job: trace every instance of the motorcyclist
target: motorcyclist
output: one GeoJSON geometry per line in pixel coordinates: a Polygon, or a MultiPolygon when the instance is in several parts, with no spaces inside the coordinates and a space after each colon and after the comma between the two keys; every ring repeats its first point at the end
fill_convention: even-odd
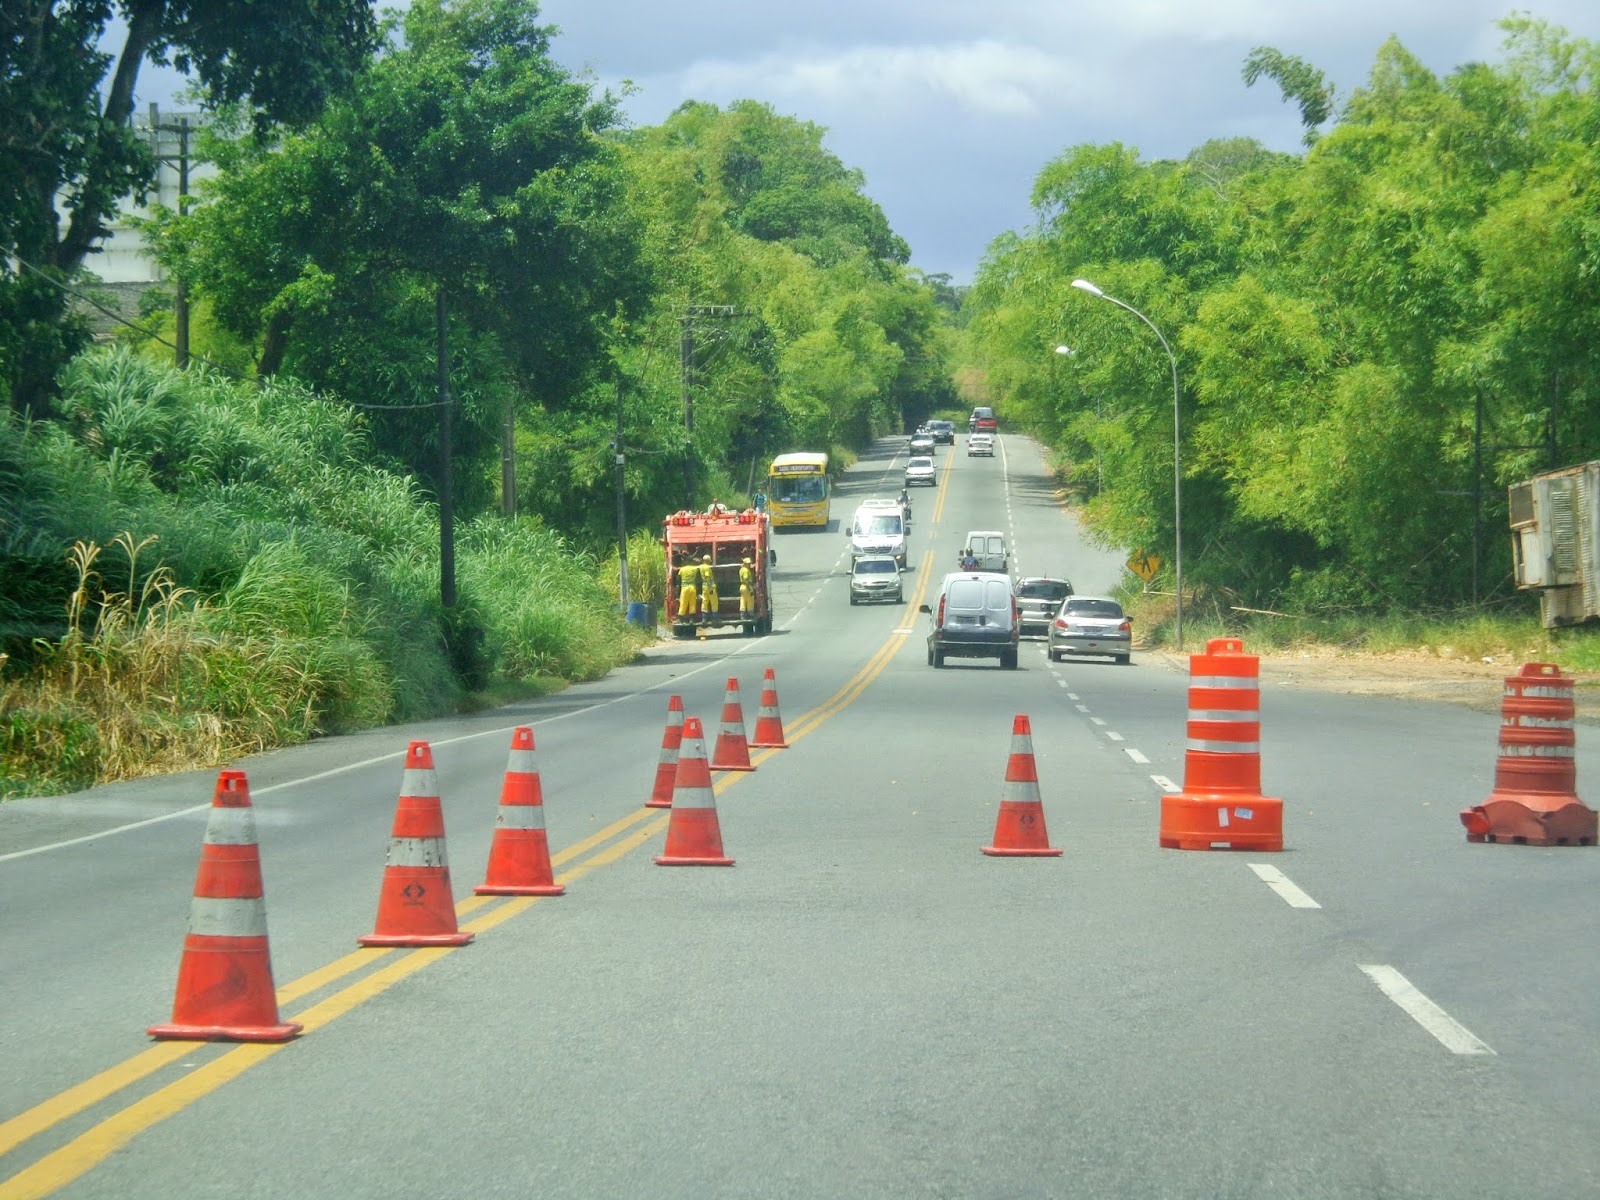
{"type": "Polygon", "coordinates": [[[908,490],[903,488],[899,496],[899,503],[902,509],[904,522],[909,525],[912,518],[911,502],[908,490]]]}

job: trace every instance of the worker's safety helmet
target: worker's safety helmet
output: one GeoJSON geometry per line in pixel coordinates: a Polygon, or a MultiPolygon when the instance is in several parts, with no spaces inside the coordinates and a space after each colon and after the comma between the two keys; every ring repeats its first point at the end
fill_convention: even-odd
{"type": "Polygon", "coordinates": [[[709,554],[702,555],[702,563],[711,563],[712,559],[709,554]]]}
{"type": "Polygon", "coordinates": [[[752,565],[752,559],[748,556],[742,559],[744,565],[752,565]]]}

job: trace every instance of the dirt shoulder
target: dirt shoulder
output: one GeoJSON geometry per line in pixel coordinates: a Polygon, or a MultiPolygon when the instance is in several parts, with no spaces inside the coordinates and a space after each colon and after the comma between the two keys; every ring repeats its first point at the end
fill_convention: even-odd
{"type": "MultiPolygon", "coordinates": [[[[1522,662],[1448,659],[1426,654],[1348,654],[1316,647],[1293,651],[1260,655],[1260,674],[1263,684],[1352,694],[1396,697],[1461,704],[1481,713],[1500,713],[1504,679],[1519,672],[1522,662]]],[[[1579,723],[1600,725],[1600,673],[1568,672],[1575,682],[1575,701],[1579,723]]],[[[1178,669],[1187,669],[1174,655],[1159,651],[1155,652],[1178,669]]]]}

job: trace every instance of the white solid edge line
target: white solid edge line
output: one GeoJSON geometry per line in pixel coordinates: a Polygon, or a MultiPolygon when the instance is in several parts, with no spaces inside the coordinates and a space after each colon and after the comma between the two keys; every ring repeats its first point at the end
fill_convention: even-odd
{"type": "MultiPolygon", "coordinates": [[[[584,715],[670,687],[680,686],[682,680],[722,665],[730,658],[752,652],[760,643],[742,641],[738,647],[704,664],[646,688],[542,719],[541,725],[584,715]]],[[[0,855],[0,863],[79,845],[209,810],[213,805],[207,802],[138,821],[74,838],[0,855]]],[[[347,764],[310,775],[250,790],[253,798],[297,787],[388,762],[403,760],[407,751],[397,751],[347,764]]],[[[494,736],[503,736],[528,721],[516,724],[438,740],[430,740],[430,746],[437,748],[494,736]]],[[[804,613],[802,608],[779,628],[790,628],[804,613]]]]}
{"type": "Polygon", "coordinates": [[[1254,873],[1292,907],[1303,909],[1320,909],[1321,905],[1286,877],[1277,867],[1267,864],[1253,864],[1247,864],[1254,873]]]}
{"type": "Polygon", "coordinates": [[[1134,762],[1146,765],[1151,761],[1138,750],[1130,747],[1124,747],[1125,752],[1134,762]]]}
{"type": "Polygon", "coordinates": [[[1415,987],[1395,968],[1384,965],[1360,965],[1359,969],[1370,977],[1384,993],[1449,1050],[1460,1055],[1494,1055],[1495,1051],[1474,1035],[1415,987]]]}

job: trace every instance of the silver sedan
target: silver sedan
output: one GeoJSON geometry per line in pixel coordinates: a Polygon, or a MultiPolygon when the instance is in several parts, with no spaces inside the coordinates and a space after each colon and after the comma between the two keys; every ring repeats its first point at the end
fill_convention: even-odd
{"type": "Polygon", "coordinates": [[[1048,630],[1048,655],[1052,661],[1059,661],[1069,655],[1109,656],[1122,665],[1130,662],[1131,642],[1131,622],[1118,601],[1111,598],[1073,595],[1063,601],[1048,630]]]}

